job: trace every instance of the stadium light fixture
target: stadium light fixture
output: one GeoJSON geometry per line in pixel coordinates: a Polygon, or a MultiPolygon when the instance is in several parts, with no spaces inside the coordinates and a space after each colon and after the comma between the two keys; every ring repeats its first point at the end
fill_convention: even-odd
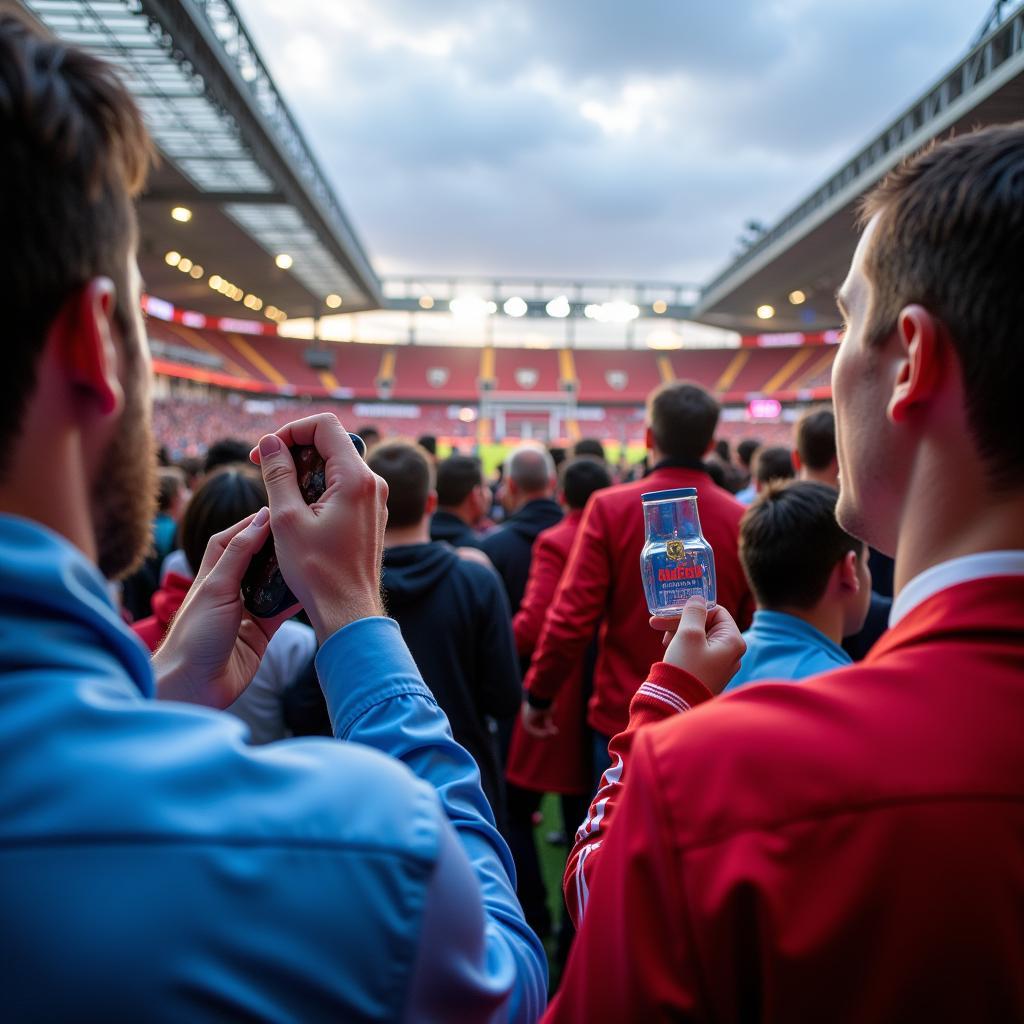
{"type": "Polygon", "coordinates": [[[652,309],[655,314],[660,315],[664,314],[667,310],[668,307],[666,301],[659,299],[652,304],[652,309]]]}
{"type": "Polygon", "coordinates": [[[434,304],[434,299],[429,295],[424,295],[419,298],[418,303],[421,308],[425,310],[429,310],[433,308],[434,304]]]}
{"type": "Polygon", "coordinates": [[[588,304],[584,309],[584,316],[602,323],[608,323],[625,324],[637,318],[641,312],[636,304],[620,301],[612,301],[599,304],[588,304]]]}
{"type": "Polygon", "coordinates": [[[525,300],[518,296],[513,296],[506,300],[503,305],[503,309],[506,315],[510,317],[517,318],[524,316],[528,310],[528,306],[525,300]]]}
{"type": "Polygon", "coordinates": [[[208,284],[211,289],[217,291],[220,289],[223,279],[218,275],[215,274],[210,276],[208,284]]]}
{"type": "Polygon", "coordinates": [[[797,289],[788,294],[789,302],[794,305],[802,305],[806,300],[806,295],[804,291],[797,289]]]}
{"type": "Polygon", "coordinates": [[[551,300],[546,304],[545,309],[548,316],[561,319],[569,316],[571,309],[567,296],[563,294],[551,300]]]}
{"type": "Polygon", "coordinates": [[[331,309],[336,309],[341,307],[343,303],[342,297],[335,293],[333,293],[326,296],[325,301],[326,306],[331,309]]]}
{"type": "Polygon", "coordinates": [[[758,307],[756,311],[756,316],[762,320],[768,320],[774,317],[776,311],[772,305],[768,304],[763,304],[758,307]]]}
{"type": "Polygon", "coordinates": [[[449,310],[455,319],[462,322],[470,322],[482,320],[487,316],[496,312],[497,308],[496,304],[485,300],[477,296],[467,295],[449,300],[449,310]]]}
{"type": "Polygon", "coordinates": [[[662,324],[651,331],[644,340],[649,348],[657,350],[674,350],[682,347],[682,336],[666,324],[662,324]]]}
{"type": "Polygon", "coordinates": [[[175,268],[180,263],[181,257],[180,253],[173,251],[168,251],[164,258],[167,265],[175,268]]]}
{"type": "Polygon", "coordinates": [[[193,215],[191,209],[181,206],[177,206],[172,209],[171,216],[174,220],[182,223],[186,223],[190,221],[193,215]]]}
{"type": "Polygon", "coordinates": [[[293,264],[293,260],[292,256],[286,253],[280,253],[275,258],[275,263],[278,268],[282,270],[289,270],[293,264]]]}
{"type": "Polygon", "coordinates": [[[192,260],[186,257],[182,257],[179,261],[177,266],[180,271],[184,273],[189,273],[193,266],[192,260]]]}
{"type": "Polygon", "coordinates": [[[198,264],[194,264],[189,273],[190,277],[196,280],[200,280],[204,274],[204,268],[198,264]]]}
{"type": "Polygon", "coordinates": [[[477,411],[471,407],[466,406],[460,409],[458,413],[458,418],[461,423],[473,423],[477,418],[477,411]]]}

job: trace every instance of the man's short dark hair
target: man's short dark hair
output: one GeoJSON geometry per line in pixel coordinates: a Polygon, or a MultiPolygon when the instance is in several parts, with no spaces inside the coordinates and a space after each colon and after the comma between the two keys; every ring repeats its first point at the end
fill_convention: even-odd
{"type": "Polygon", "coordinates": [[[612,481],[610,473],[605,463],[585,454],[568,462],[561,469],[562,491],[565,502],[571,509],[582,510],[593,492],[611,486],[612,481]]]}
{"type": "Polygon", "coordinates": [[[724,438],[717,438],[714,444],[714,452],[726,463],[731,463],[731,448],[728,440],[724,438]]]}
{"type": "Polygon", "coordinates": [[[181,545],[193,573],[197,573],[210,538],[228,528],[268,504],[266,488],[260,473],[256,469],[238,465],[227,465],[215,470],[194,493],[182,518],[180,530],[181,545]]]}
{"type": "Polygon", "coordinates": [[[744,515],[740,523],[739,557],[758,605],[767,609],[812,608],[823,596],[833,567],[850,551],[862,552],[863,544],[842,530],[835,518],[837,490],[821,483],[812,481],[794,481],[773,485],[759,495],[744,515]]]}
{"type": "Polygon", "coordinates": [[[440,461],[437,466],[436,475],[436,487],[439,507],[455,508],[461,505],[476,487],[482,486],[483,480],[482,462],[476,457],[459,453],[455,453],[440,461]]]}
{"type": "Polygon", "coordinates": [[[1024,484],[1024,445],[1020,441],[1019,387],[1024,374],[1024,348],[1020,337],[1024,314],[1024,292],[1019,279],[1024,260],[1024,120],[952,138],[911,158],[889,173],[861,203],[862,222],[878,215],[878,224],[865,257],[865,273],[872,286],[870,317],[865,336],[869,344],[881,345],[896,329],[899,311],[914,302],[925,307],[945,325],[960,365],[968,423],[993,485],[999,488],[1017,488],[1024,484]]]}
{"type": "Polygon", "coordinates": [[[574,457],[585,456],[590,456],[602,460],[606,460],[606,456],[603,445],[600,440],[593,438],[582,438],[575,443],[573,450],[574,457]]]}
{"type": "Polygon", "coordinates": [[[791,452],[788,448],[780,446],[759,448],[753,463],[753,477],[758,483],[765,484],[772,481],[792,479],[795,475],[791,452]]]}
{"type": "Polygon", "coordinates": [[[737,456],[741,464],[748,470],[750,469],[752,460],[757,450],[761,447],[762,443],[759,439],[747,438],[740,441],[737,445],[737,456]]]}
{"type": "Polygon", "coordinates": [[[556,470],[565,462],[568,456],[565,448],[558,446],[550,446],[548,450],[556,470]]]}
{"type": "MultiPolygon", "coordinates": [[[[113,321],[125,337],[135,336],[127,272],[136,237],[136,221],[132,199],[142,189],[153,151],[137,106],[111,65],[80,49],[41,35],[21,15],[0,14],[0,135],[5,143],[0,168],[0,266],[4,268],[5,306],[4,366],[0,391],[0,474],[5,471],[30,398],[35,391],[38,361],[51,324],[66,299],[96,276],[110,277],[117,288],[113,321]]],[[[136,355],[133,346],[121,346],[130,366],[136,355]]]]}
{"type": "Polygon", "coordinates": [[[236,438],[223,438],[215,441],[208,448],[204,462],[204,472],[209,473],[223,466],[240,463],[250,465],[249,454],[254,445],[236,438]]]}
{"type": "Polygon", "coordinates": [[[425,514],[428,497],[433,487],[432,467],[428,455],[415,444],[405,441],[392,441],[379,444],[367,454],[367,463],[370,469],[388,483],[389,493],[387,501],[388,525],[394,527],[404,527],[413,526],[420,522],[425,514]]]}
{"type": "Polygon", "coordinates": [[[835,416],[831,407],[809,410],[798,421],[796,427],[796,448],[802,465],[812,470],[820,471],[828,469],[837,457],[835,431],[835,416]]]}
{"type": "Polygon", "coordinates": [[[650,395],[648,401],[648,417],[655,445],[661,454],[667,457],[699,462],[708,450],[717,427],[720,411],[719,403],[702,387],[694,383],[673,381],[663,384],[650,395]]]}
{"type": "Polygon", "coordinates": [[[417,439],[417,445],[431,455],[436,457],[437,451],[437,438],[433,435],[426,434],[421,436],[417,439]]]}

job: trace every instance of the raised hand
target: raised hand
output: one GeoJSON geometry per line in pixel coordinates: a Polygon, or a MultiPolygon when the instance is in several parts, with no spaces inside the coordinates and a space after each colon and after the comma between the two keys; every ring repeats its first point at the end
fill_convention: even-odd
{"type": "Polygon", "coordinates": [[[243,609],[240,593],[241,580],[252,557],[268,538],[270,526],[269,511],[265,508],[211,538],[195,580],[152,662],[157,682],[157,697],[224,708],[230,705],[250,683],[262,659],[268,643],[280,624],[296,612],[295,607],[272,619],[255,619],[243,609]]]}
{"type": "Polygon", "coordinates": [[[738,671],[746,646],[738,627],[729,612],[719,604],[708,611],[703,597],[694,597],[689,600],[678,619],[655,617],[649,621],[653,629],[665,631],[664,642],[666,646],[664,661],[688,672],[697,678],[714,694],[719,694],[738,671]]]}
{"type": "Polygon", "coordinates": [[[383,614],[380,587],[383,535],[387,519],[387,486],[361,459],[347,433],[333,414],[325,413],[289,423],[273,434],[264,436],[249,457],[261,467],[269,495],[271,523],[280,570],[289,586],[306,611],[321,643],[337,630],[358,618],[383,614]],[[294,462],[288,448],[293,445],[314,445],[325,461],[326,491],[316,503],[306,506],[299,489],[294,462]]]}

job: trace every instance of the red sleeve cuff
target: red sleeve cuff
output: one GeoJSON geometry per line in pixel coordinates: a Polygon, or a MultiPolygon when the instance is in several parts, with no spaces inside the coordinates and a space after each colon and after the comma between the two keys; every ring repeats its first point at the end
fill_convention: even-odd
{"type": "Polygon", "coordinates": [[[684,700],[691,708],[713,698],[711,691],[697,678],[685,670],[664,662],[658,662],[652,665],[647,681],[657,686],[665,688],[684,700]]]}

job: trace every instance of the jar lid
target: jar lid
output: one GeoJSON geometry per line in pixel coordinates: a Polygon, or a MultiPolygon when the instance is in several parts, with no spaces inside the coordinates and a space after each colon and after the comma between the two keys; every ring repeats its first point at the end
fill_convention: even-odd
{"type": "Polygon", "coordinates": [[[697,489],[692,487],[679,488],[644,493],[640,496],[643,503],[649,502],[697,497],[697,489]]]}

